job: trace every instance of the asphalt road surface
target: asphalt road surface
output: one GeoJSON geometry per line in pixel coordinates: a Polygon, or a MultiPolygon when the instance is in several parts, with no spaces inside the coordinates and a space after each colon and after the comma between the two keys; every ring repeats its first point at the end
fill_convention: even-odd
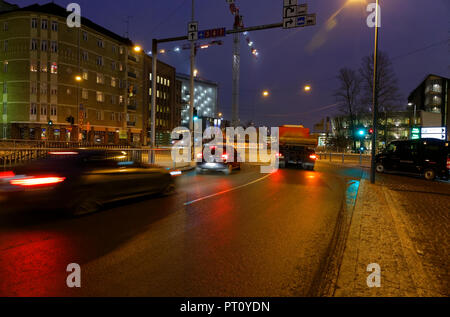
{"type": "Polygon", "coordinates": [[[313,294],[323,272],[339,213],[345,212],[349,180],[361,178],[361,169],[333,167],[318,163],[314,172],[294,169],[284,169],[270,175],[260,174],[259,167],[246,165],[232,175],[187,173],[177,178],[177,193],[168,197],[149,197],[108,206],[104,211],[78,218],[62,218],[54,214],[31,212],[13,214],[0,211],[0,296],[265,296],[307,296],[313,294]],[[78,263],[81,268],[81,288],[67,288],[66,283],[68,263],[78,263]]]}

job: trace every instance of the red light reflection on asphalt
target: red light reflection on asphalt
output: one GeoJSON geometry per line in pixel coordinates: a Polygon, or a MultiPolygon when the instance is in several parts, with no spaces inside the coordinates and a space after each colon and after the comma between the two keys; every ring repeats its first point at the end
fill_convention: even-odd
{"type": "Polygon", "coordinates": [[[68,264],[76,261],[76,259],[70,259],[73,255],[73,249],[68,240],[61,236],[50,235],[43,232],[37,232],[27,233],[23,232],[12,236],[3,233],[0,248],[0,296],[16,296],[20,297],[37,296],[60,296],[69,290],[66,285],[66,278],[69,273],[66,273],[66,268],[68,264]]]}

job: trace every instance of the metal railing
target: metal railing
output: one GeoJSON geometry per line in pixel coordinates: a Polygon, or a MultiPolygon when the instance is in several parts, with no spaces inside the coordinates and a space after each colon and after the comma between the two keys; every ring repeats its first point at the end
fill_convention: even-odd
{"type": "Polygon", "coordinates": [[[132,148],[132,146],[128,145],[102,144],[92,143],[84,141],[80,142],[74,141],[61,141],[39,140],[19,140],[9,139],[7,140],[0,140],[0,150],[7,148],[11,149],[20,148],[51,148],[55,149],[64,148],[80,148],[84,147],[95,148],[100,148],[104,149],[121,147],[122,148],[132,148]]]}
{"type": "MultiPolygon", "coordinates": [[[[145,149],[138,149],[115,147],[117,148],[109,148],[104,150],[111,153],[121,151],[124,157],[120,160],[127,161],[131,161],[145,163],[150,163],[153,155],[155,164],[156,164],[169,169],[183,168],[182,167],[190,166],[191,162],[176,162],[172,160],[170,148],[152,149],[149,148],[145,149]]],[[[51,151],[58,150],[54,148],[0,148],[0,169],[5,170],[21,164],[25,164],[37,159],[47,157],[51,151]]],[[[99,148],[91,148],[95,150],[99,148]]]]}
{"type": "Polygon", "coordinates": [[[315,154],[318,155],[319,160],[335,163],[345,164],[352,165],[357,165],[365,167],[369,167],[371,162],[371,155],[364,154],[342,153],[333,153],[319,152],[315,154]]]}

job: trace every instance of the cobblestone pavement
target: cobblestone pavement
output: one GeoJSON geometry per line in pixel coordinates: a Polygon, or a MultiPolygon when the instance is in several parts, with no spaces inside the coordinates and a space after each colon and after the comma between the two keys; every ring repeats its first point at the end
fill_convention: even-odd
{"type": "Polygon", "coordinates": [[[450,187],[448,183],[426,181],[418,178],[388,174],[378,175],[376,185],[370,184],[366,177],[362,180],[348,236],[334,296],[450,296],[448,267],[450,250],[449,220],[450,214],[450,187]],[[366,267],[371,263],[378,263],[381,268],[381,287],[368,288],[366,280],[369,274],[366,267]]]}
{"type": "Polygon", "coordinates": [[[387,175],[385,174],[378,177],[379,183],[386,187],[397,204],[401,206],[402,213],[401,214],[402,218],[407,225],[406,230],[408,235],[411,240],[414,247],[422,260],[425,272],[431,277],[434,277],[434,281],[438,286],[442,295],[450,296],[450,276],[449,272],[450,254],[450,184],[436,181],[432,182],[417,178],[397,175],[387,175]]]}

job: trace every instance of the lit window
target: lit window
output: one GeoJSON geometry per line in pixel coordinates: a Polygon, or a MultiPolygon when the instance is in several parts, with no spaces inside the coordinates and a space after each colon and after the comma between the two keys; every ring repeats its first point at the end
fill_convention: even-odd
{"type": "Polygon", "coordinates": [[[86,100],[88,99],[88,90],[86,89],[82,89],[82,98],[86,100]]]}
{"type": "Polygon", "coordinates": [[[82,77],[84,80],[88,80],[88,71],[87,70],[83,70],[82,75],[82,77]]]}
{"type": "Polygon", "coordinates": [[[103,92],[101,92],[97,91],[96,94],[96,100],[99,102],[104,102],[104,96],[103,92]]]}
{"type": "Polygon", "coordinates": [[[97,73],[97,78],[96,80],[97,84],[104,84],[104,75],[99,73],[97,73]]]}
{"type": "Polygon", "coordinates": [[[116,78],[115,77],[111,77],[111,85],[112,87],[116,87],[116,78]]]}
{"type": "Polygon", "coordinates": [[[53,74],[57,74],[58,72],[58,68],[57,63],[53,62],[51,65],[51,73],[53,74]]]}
{"type": "Polygon", "coordinates": [[[38,67],[36,63],[31,62],[30,65],[30,71],[33,72],[38,72],[38,67]]]}

